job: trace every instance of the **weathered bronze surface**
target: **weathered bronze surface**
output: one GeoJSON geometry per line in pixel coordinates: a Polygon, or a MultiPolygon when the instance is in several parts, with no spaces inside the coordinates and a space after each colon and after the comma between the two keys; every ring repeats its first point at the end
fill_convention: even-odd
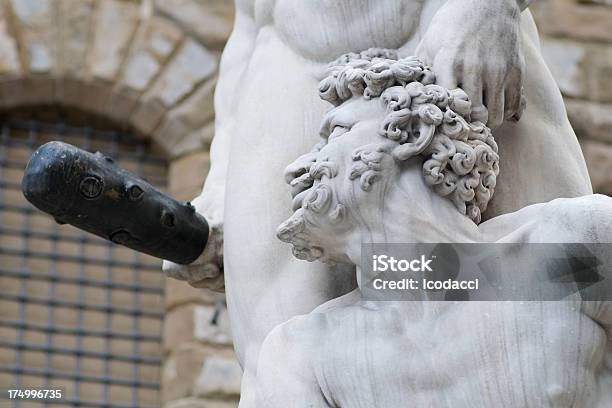
{"type": "Polygon", "coordinates": [[[205,219],[197,213],[191,204],[177,201],[160,192],[148,183],[116,165],[112,159],[100,153],[93,154],[63,142],[49,142],[38,149],[31,157],[22,180],[22,190],[26,199],[43,212],[51,214],[59,224],[69,224],[96,235],[140,252],[181,264],[190,264],[202,253],[208,238],[209,228],[205,219]]]}

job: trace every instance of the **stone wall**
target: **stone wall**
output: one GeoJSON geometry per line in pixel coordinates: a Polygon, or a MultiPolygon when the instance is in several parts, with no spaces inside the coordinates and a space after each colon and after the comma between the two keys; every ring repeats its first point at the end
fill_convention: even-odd
{"type": "Polygon", "coordinates": [[[569,117],[582,145],[589,169],[594,190],[608,195],[612,194],[612,0],[536,0],[531,8],[540,30],[544,57],[559,85],[565,99],[569,117]]]}
{"type": "MultiPolygon", "coordinates": [[[[58,106],[96,114],[153,141],[160,151],[170,158],[169,191],[175,198],[187,200],[198,194],[209,167],[208,149],[213,133],[213,96],[220,54],[232,28],[233,2],[226,0],[0,0],[0,113],[23,107],[58,106]]],[[[167,279],[162,374],[162,406],[170,408],[233,407],[237,405],[241,370],[234,357],[230,339],[229,326],[223,298],[206,291],[194,289],[182,282],[167,279]]]]}
{"type": "MultiPolygon", "coordinates": [[[[206,290],[194,288],[183,282],[168,278],[166,285],[166,318],[164,328],[164,353],[166,358],[162,373],[162,394],[165,408],[227,408],[237,406],[242,372],[234,357],[228,318],[223,296],[206,290]]],[[[169,178],[171,195],[180,199],[189,199],[200,193],[202,179],[207,173],[209,165],[208,151],[196,151],[179,157],[171,163],[169,178]],[[187,173],[193,177],[184,177],[187,173]]]]}
{"type": "Polygon", "coordinates": [[[16,107],[51,104],[73,107],[103,116],[132,129],[142,136],[152,138],[171,158],[207,147],[212,137],[212,98],[220,53],[231,29],[233,9],[228,0],[0,0],[0,110],[16,107]]]}

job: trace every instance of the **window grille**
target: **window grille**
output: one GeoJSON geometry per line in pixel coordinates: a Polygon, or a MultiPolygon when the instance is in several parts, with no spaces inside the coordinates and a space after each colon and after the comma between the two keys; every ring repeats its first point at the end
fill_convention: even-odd
{"type": "Polygon", "coordinates": [[[37,147],[51,140],[61,140],[91,151],[99,151],[114,158],[118,165],[142,177],[162,191],[165,189],[167,164],[164,158],[153,154],[147,143],[127,133],[97,129],[91,126],[70,126],[62,121],[23,120],[14,118],[0,122],[0,388],[42,388],[63,389],[63,399],[42,401],[12,400],[8,406],[17,407],[75,406],[80,407],[159,407],[159,386],[163,305],[163,279],[159,260],[110,243],[66,225],[60,226],[49,216],[38,211],[22,197],[20,182],[27,160],[37,147]]]}

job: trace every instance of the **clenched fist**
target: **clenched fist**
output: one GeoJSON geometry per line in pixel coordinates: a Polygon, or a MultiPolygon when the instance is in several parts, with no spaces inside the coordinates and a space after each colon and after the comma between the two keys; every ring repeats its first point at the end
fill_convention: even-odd
{"type": "Polygon", "coordinates": [[[421,59],[432,67],[436,75],[438,84],[450,89],[462,87],[471,98],[473,105],[472,119],[481,121],[494,129],[500,126],[504,120],[519,120],[525,104],[522,94],[523,78],[525,63],[521,47],[520,26],[521,1],[513,0],[448,0],[446,4],[440,8],[433,18],[416,52],[421,59]]]}
{"type": "Polygon", "coordinates": [[[163,272],[170,278],[187,281],[190,285],[200,288],[207,288],[216,291],[224,291],[223,258],[223,236],[222,215],[216,213],[210,209],[207,202],[200,196],[192,202],[198,212],[204,215],[209,224],[209,239],[203,252],[195,261],[188,265],[181,265],[165,260],[163,263],[163,272]]]}

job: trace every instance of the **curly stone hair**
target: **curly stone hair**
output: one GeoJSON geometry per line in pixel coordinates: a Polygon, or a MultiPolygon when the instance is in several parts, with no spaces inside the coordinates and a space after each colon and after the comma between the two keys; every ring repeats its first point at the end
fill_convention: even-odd
{"type": "MultiPolygon", "coordinates": [[[[403,161],[419,155],[423,160],[423,175],[427,184],[438,194],[451,200],[457,209],[477,224],[481,222],[481,217],[493,195],[499,170],[498,148],[490,130],[485,124],[470,119],[471,103],[466,93],[460,89],[449,90],[435,84],[435,76],[431,69],[415,57],[399,58],[396,51],[383,49],[370,49],[364,52],[345,54],[329,65],[325,78],[319,84],[320,97],[336,106],[354,97],[375,98],[379,96],[388,113],[381,123],[379,133],[396,144],[391,153],[396,160],[403,161]]],[[[378,155],[363,153],[351,173],[351,178],[361,177],[362,188],[367,189],[377,177],[377,169],[366,161],[378,155]]]]}

